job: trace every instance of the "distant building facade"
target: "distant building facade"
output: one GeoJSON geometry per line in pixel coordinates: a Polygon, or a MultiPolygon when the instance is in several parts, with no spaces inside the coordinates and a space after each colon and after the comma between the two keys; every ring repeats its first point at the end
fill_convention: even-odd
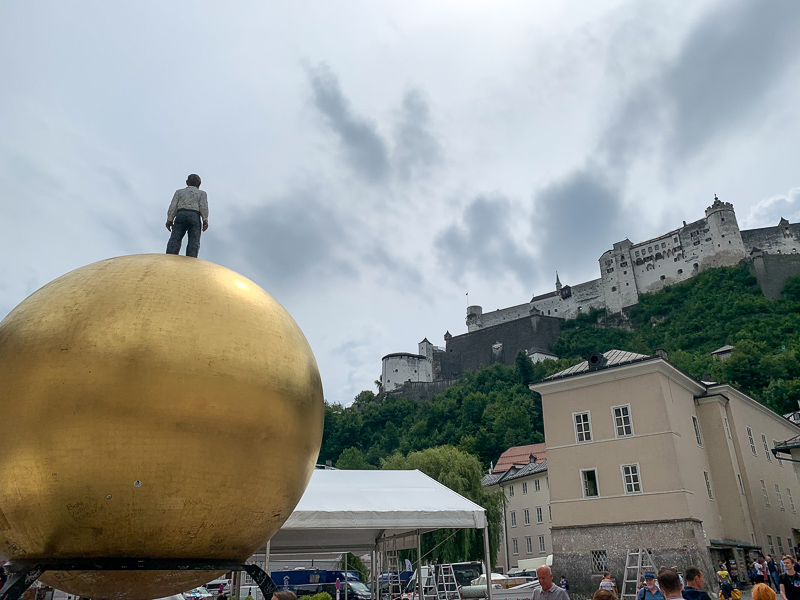
{"type": "Polygon", "coordinates": [[[708,575],[720,560],[727,560],[740,579],[746,579],[746,561],[759,551],[777,556],[791,551],[800,539],[797,503],[800,499],[800,483],[790,462],[780,459],[771,451],[784,440],[798,439],[800,427],[729,385],[696,381],[660,357],[616,351],[593,355],[589,359],[530,387],[542,395],[552,512],[554,571],[565,574],[577,590],[593,590],[605,569],[622,581],[627,550],[651,548],[657,565],[699,566],[708,575]]]}
{"type": "Polygon", "coordinates": [[[739,229],[733,205],[715,198],[714,203],[706,209],[704,218],[644,242],[634,244],[628,238],[615,244],[599,258],[600,278],[574,285],[563,285],[557,276],[554,291],[535,296],[527,303],[484,313],[481,306],[468,306],[466,320],[469,333],[518,319],[536,309],[546,316],[573,318],[592,309],[602,309],[614,314],[638,303],[640,294],[656,292],[667,286],[687,280],[706,269],[734,265],[744,259],[759,255],[797,255],[800,250],[800,224],[792,224],[783,218],[777,226],[743,231],[739,229]]]}
{"type": "Polygon", "coordinates": [[[503,491],[506,500],[503,517],[501,542],[495,564],[505,573],[518,567],[520,560],[545,557],[552,552],[548,470],[545,443],[512,447],[503,453],[490,473],[483,477],[483,485],[491,489],[499,489],[503,491]]]}

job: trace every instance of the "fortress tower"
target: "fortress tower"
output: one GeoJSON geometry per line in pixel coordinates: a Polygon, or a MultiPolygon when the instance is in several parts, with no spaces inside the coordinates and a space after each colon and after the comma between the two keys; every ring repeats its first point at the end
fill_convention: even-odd
{"type": "Polygon", "coordinates": [[[735,264],[747,256],[732,203],[723,202],[715,195],[713,204],[705,210],[709,236],[713,246],[712,253],[704,262],[703,267],[708,268],[735,264]]]}

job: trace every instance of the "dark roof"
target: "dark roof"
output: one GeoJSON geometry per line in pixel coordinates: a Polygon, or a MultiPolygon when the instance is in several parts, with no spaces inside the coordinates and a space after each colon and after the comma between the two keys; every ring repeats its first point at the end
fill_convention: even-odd
{"type": "Polygon", "coordinates": [[[786,451],[794,449],[800,448],[800,435],[799,435],[784,441],[776,444],[775,447],[776,450],[786,451]]]}
{"type": "MultiPolygon", "coordinates": [[[[608,361],[599,370],[607,368],[649,360],[659,359],[659,357],[618,350],[610,350],[602,354],[608,361]]],[[[545,380],[551,380],[585,373],[589,372],[588,360],[566,369],[546,378],[545,380]]]]}
{"type": "Polygon", "coordinates": [[[481,483],[485,486],[496,485],[500,483],[504,483],[543,472],[547,470],[547,460],[537,463],[529,463],[519,468],[513,467],[504,472],[487,474],[483,478],[481,483]]]}
{"type": "Polygon", "coordinates": [[[391,353],[384,356],[382,360],[387,358],[394,357],[406,357],[422,359],[427,359],[427,357],[423,355],[410,353],[401,352],[399,353],[391,353]]]}

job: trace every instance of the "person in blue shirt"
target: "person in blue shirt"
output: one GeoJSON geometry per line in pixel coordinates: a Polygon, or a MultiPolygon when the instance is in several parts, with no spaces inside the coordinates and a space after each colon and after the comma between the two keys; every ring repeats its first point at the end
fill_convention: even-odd
{"type": "Polygon", "coordinates": [[[645,573],[645,586],[641,588],[637,596],[637,600],[665,600],[664,596],[660,589],[656,585],[655,575],[652,573],[645,573]]]}

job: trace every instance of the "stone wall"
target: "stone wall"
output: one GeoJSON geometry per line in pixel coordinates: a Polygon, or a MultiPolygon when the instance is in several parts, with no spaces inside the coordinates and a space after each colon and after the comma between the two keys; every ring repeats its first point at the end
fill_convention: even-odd
{"type": "Polygon", "coordinates": [[[756,278],[765,297],[771,300],[775,300],[780,298],[787,279],[796,276],[800,276],[800,254],[766,254],[753,257],[753,264],[756,278]]]}
{"type": "Polygon", "coordinates": [[[691,565],[699,567],[706,575],[706,581],[712,586],[714,568],[701,522],[692,519],[638,523],[624,523],[569,527],[552,527],[553,553],[553,571],[556,581],[564,574],[570,583],[570,590],[583,594],[592,594],[597,588],[603,573],[595,570],[592,558],[592,551],[606,551],[608,571],[616,577],[618,587],[622,593],[627,552],[641,547],[651,549],[656,567],[677,565],[680,571],[691,565]]]}
{"type": "Polygon", "coordinates": [[[550,350],[553,344],[560,334],[560,318],[534,315],[452,337],[446,341],[446,348],[444,352],[434,352],[433,367],[434,379],[455,379],[470,371],[474,371],[497,362],[507,365],[513,365],[518,352],[536,348],[550,350]]]}
{"type": "Polygon", "coordinates": [[[458,380],[453,379],[448,380],[442,380],[430,382],[407,382],[391,391],[390,394],[396,394],[417,402],[432,399],[435,395],[443,393],[458,380]]]}

